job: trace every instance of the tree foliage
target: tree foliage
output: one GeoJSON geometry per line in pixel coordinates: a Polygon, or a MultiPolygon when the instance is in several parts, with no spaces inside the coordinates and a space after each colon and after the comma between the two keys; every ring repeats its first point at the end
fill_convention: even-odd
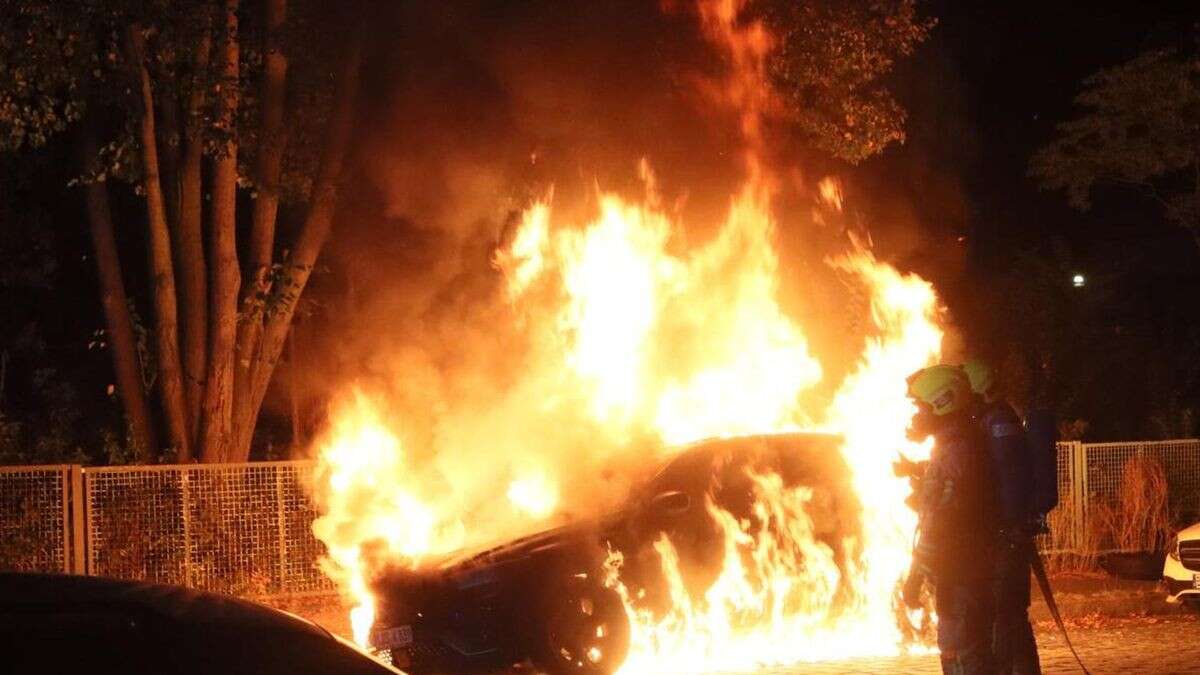
{"type": "Polygon", "coordinates": [[[787,98],[789,118],[810,145],[835,157],[854,163],[880,152],[892,142],[903,142],[906,113],[885,87],[883,78],[891,72],[897,60],[910,54],[927,37],[935,22],[917,15],[916,0],[811,0],[803,2],[760,0],[752,4],[750,10],[761,14],[780,41],[770,66],[773,84],[787,98]]]}
{"type": "Polygon", "coordinates": [[[1075,119],[1059,124],[1055,138],[1032,157],[1029,171],[1045,189],[1064,190],[1071,205],[1081,210],[1089,209],[1096,191],[1114,188],[1133,189],[1160,203],[1169,222],[1189,230],[1200,245],[1200,58],[1172,49],[1148,51],[1125,63],[1087,76],[1075,101],[1080,113],[1075,119]]]}
{"type": "MultiPolygon", "coordinates": [[[[136,184],[141,178],[141,160],[134,126],[138,103],[130,78],[128,56],[122,46],[122,31],[128,25],[139,25],[147,42],[146,55],[156,101],[174,101],[180,108],[192,93],[201,93],[206,104],[186,112],[203,135],[206,156],[218,154],[232,136],[239,140],[239,186],[253,189],[257,185],[254,164],[259,136],[260,94],[265,39],[257,2],[242,10],[240,70],[236,88],[240,100],[236,129],[219,123],[217,105],[230,84],[209,68],[196,68],[197,51],[211,29],[219,3],[199,0],[41,0],[0,0],[4,28],[0,32],[0,152],[42,147],[89,111],[101,114],[122,113],[102,150],[103,172],[90,178],[117,178],[136,184]]],[[[307,200],[330,107],[339,41],[328,39],[329,21],[338,19],[339,12],[325,9],[319,0],[291,0],[291,17],[281,39],[289,61],[288,104],[302,113],[290,117],[292,143],[288,144],[283,172],[285,200],[307,200]]],[[[183,141],[178,134],[162,138],[168,147],[178,149],[183,141]]]]}
{"type": "Polygon", "coordinates": [[[109,62],[95,35],[87,30],[87,19],[72,12],[72,3],[48,1],[40,2],[21,2],[17,0],[4,0],[0,10],[4,23],[0,38],[0,151],[42,146],[82,115],[84,92],[95,79],[100,79],[109,69],[109,62]]]}
{"type": "MultiPolygon", "coordinates": [[[[350,131],[360,60],[354,3],[333,5],[313,0],[0,0],[0,151],[17,153],[41,147],[65,131],[79,131],[71,140],[81,149],[78,173],[88,196],[86,209],[98,256],[110,263],[101,270],[101,292],[110,326],[130,324],[124,303],[111,300],[124,294],[106,193],[110,178],[129,183],[144,198],[157,389],[168,444],[182,459],[235,460],[246,458],[255,420],[299,297],[328,233],[350,131]],[[275,240],[279,201],[296,201],[308,207],[291,243],[275,240]],[[239,228],[238,190],[256,201],[251,221],[239,228]]],[[[135,357],[127,346],[126,367],[135,357]]]]}

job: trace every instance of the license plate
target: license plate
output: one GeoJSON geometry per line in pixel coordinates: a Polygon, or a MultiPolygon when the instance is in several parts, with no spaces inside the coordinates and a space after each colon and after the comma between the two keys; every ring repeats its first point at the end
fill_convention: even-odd
{"type": "Polygon", "coordinates": [[[378,629],[372,632],[370,641],[373,646],[378,649],[394,649],[408,646],[413,643],[413,633],[411,625],[402,625],[389,628],[378,629]]]}
{"type": "Polygon", "coordinates": [[[1200,574],[1193,574],[1193,588],[1200,590],[1200,574]]]}

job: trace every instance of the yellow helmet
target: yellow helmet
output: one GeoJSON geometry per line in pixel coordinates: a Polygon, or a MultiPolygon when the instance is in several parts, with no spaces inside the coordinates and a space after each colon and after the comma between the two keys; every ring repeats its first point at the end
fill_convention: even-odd
{"type": "Polygon", "coordinates": [[[961,368],[966,375],[970,384],[971,389],[989,402],[994,401],[998,395],[995,372],[993,368],[986,362],[978,359],[971,359],[962,364],[961,368]]]}
{"type": "Polygon", "coordinates": [[[908,395],[916,400],[929,406],[930,411],[936,416],[944,416],[965,409],[969,402],[971,394],[970,383],[962,368],[948,365],[935,365],[918,371],[908,377],[908,395]]]}

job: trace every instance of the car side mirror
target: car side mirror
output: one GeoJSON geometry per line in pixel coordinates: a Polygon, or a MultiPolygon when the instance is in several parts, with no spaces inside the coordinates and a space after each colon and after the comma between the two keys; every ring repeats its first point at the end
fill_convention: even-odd
{"type": "Polygon", "coordinates": [[[678,516],[688,511],[691,506],[691,499],[688,493],[680,491],[667,491],[655,495],[650,501],[650,510],[657,514],[671,516],[678,516]]]}

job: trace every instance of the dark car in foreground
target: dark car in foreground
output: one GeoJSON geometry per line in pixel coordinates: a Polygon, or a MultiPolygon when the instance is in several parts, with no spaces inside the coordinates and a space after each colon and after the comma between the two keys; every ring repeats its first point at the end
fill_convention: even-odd
{"type": "Polygon", "coordinates": [[[0,672],[15,675],[397,675],[397,671],[305,619],[252,602],[175,586],[67,575],[0,573],[0,672]]]}
{"type": "Polygon", "coordinates": [[[700,593],[716,577],[723,558],[723,536],[707,507],[708,500],[741,520],[751,517],[756,476],[776,473],[787,487],[809,487],[813,493],[806,506],[816,538],[828,544],[840,566],[848,561],[847,536],[860,530],[860,506],[850,484],[851,476],[839,450],[840,438],[822,434],[796,433],[703,441],[681,450],[651,479],[632,493],[623,508],[609,515],[532,535],[479,552],[452,557],[431,569],[383,574],[375,585],[379,608],[371,640],[374,649],[388,654],[395,665],[412,673],[482,672],[528,662],[542,672],[599,674],[615,672],[627,654],[629,638],[627,615],[618,594],[605,585],[603,565],[611,549],[622,553],[621,581],[648,594],[638,604],[653,609],[663,601],[659,559],[652,546],[665,532],[679,553],[681,571],[691,593],[700,593]]]}

